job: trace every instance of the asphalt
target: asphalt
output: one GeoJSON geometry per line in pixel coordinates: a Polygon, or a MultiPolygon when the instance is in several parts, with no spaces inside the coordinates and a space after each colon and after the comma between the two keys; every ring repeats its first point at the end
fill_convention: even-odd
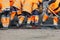
{"type": "Polygon", "coordinates": [[[60,30],[58,29],[10,29],[6,30],[0,30],[0,40],[60,40],[60,30]]]}

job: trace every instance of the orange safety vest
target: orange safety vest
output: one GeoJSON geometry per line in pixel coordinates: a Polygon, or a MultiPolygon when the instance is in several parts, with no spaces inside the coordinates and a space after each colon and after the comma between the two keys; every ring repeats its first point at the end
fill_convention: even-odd
{"type": "Polygon", "coordinates": [[[18,8],[19,9],[17,13],[20,14],[22,14],[22,8],[25,0],[15,0],[14,6],[18,8]]]}
{"type": "Polygon", "coordinates": [[[24,2],[22,11],[25,11],[31,13],[32,11],[33,0],[25,0],[25,2],[24,2]]]}
{"type": "Polygon", "coordinates": [[[38,8],[38,4],[39,2],[42,3],[42,0],[33,0],[33,10],[34,10],[38,8]]]}
{"type": "Polygon", "coordinates": [[[9,0],[2,0],[2,10],[7,9],[5,8],[10,8],[10,5],[9,0]]]}
{"type": "MultiPolygon", "coordinates": [[[[57,11],[55,9],[59,7],[59,0],[56,0],[55,2],[49,5],[49,8],[54,11],[54,10],[57,11]]],[[[58,9],[59,11],[60,9],[60,8],[58,9]]]]}
{"type": "Polygon", "coordinates": [[[2,11],[2,4],[0,2],[0,14],[2,11]]]}

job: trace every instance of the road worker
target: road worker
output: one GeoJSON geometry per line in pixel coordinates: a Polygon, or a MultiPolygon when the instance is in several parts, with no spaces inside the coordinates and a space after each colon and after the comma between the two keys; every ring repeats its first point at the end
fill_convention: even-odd
{"type": "Polygon", "coordinates": [[[40,16],[42,9],[41,11],[42,7],[42,0],[34,0],[33,3],[33,8],[31,9],[33,9],[32,13],[33,17],[32,15],[33,18],[31,18],[35,21],[32,22],[36,22],[33,24],[38,25],[40,24],[38,24],[39,22],[39,14],[40,16]]]}
{"type": "Polygon", "coordinates": [[[2,13],[1,20],[3,27],[4,28],[8,28],[10,23],[10,21],[9,23],[10,19],[9,15],[10,11],[9,0],[2,0],[1,4],[2,2],[2,13]]]}
{"type": "Polygon", "coordinates": [[[60,7],[59,7],[59,0],[52,0],[49,2],[49,5],[47,10],[48,10],[48,13],[44,14],[42,22],[43,21],[43,23],[47,20],[50,14],[53,14],[54,17],[53,17],[53,23],[56,26],[58,25],[58,17],[56,15],[58,15],[59,13],[58,13],[60,9],[60,7]],[[55,14],[57,14],[55,15],[55,14]]]}

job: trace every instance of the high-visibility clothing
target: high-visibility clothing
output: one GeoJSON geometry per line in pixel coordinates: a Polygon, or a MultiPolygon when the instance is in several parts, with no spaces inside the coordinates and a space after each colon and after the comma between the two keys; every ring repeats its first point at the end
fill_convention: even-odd
{"type": "Polygon", "coordinates": [[[22,8],[25,0],[17,0],[19,1],[15,0],[14,5],[16,7],[19,9],[17,13],[20,14],[22,14],[22,8]]]}
{"type": "MultiPolygon", "coordinates": [[[[50,1],[52,1],[50,5],[47,7],[49,8],[56,13],[58,13],[58,12],[60,9],[59,4],[59,0],[54,0],[54,3],[53,0],[50,1]]],[[[54,26],[55,25],[58,24],[58,17],[54,16],[53,21],[54,26]]],[[[44,16],[43,17],[43,21],[45,22],[48,18],[48,16],[46,15],[44,16]]],[[[50,10],[48,11],[51,13],[52,13],[50,10]]]]}
{"type": "Polygon", "coordinates": [[[42,0],[25,0],[25,1],[23,5],[23,11],[26,11],[30,13],[34,10],[33,9],[39,8],[38,7],[38,2],[42,2],[42,0]]]}
{"type": "Polygon", "coordinates": [[[42,0],[33,0],[33,10],[37,9],[40,2],[41,4],[42,2],[42,0]]]}
{"type": "Polygon", "coordinates": [[[16,14],[17,10],[17,8],[13,5],[15,4],[15,0],[10,0],[10,10],[11,12],[10,17],[11,15],[10,19],[13,20],[16,14]]]}
{"type": "Polygon", "coordinates": [[[31,13],[32,11],[33,0],[25,0],[25,1],[23,5],[23,9],[21,10],[31,13]]]}
{"type": "Polygon", "coordinates": [[[55,9],[59,7],[59,0],[54,1],[56,2],[50,4],[49,7],[50,9],[54,11],[55,9]]]}
{"type": "Polygon", "coordinates": [[[10,5],[9,0],[2,0],[2,10],[7,9],[5,8],[10,8],[10,5]]]}

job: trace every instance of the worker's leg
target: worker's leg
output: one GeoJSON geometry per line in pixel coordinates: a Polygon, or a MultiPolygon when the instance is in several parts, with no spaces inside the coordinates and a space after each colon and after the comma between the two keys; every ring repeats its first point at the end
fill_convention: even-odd
{"type": "Polygon", "coordinates": [[[35,15],[35,23],[38,24],[39,22],[39,15],[35,15]]]}
{"type": "Polygon", "coordinates": [[[31,16],[30,18],[29,16],[27,19],[27,24],[30,24],[32,20],[31,16]]]}
{"type": "Polygon", "coordinates": [[[14,12],[11,12],[10,19],[11,20],[13,20],[15,16],[16,12],[12,11],[14,12]]]}
{"type": "Polygon", "coordinates": [[[20,26],[23,22],[25,18],[22,14],[21,16],[18,16],[18,22],[20,26]]]}
{"type": "Polygon", "coordinates": [[[35,15],[31,16],[32,23],[36,22],[35,21],[35,16],[33,16],[35,15]]]}
{"type": "Polygon", "coordinates": [[[3,15],[2,14],[1,20],[3,27],[6,27],[6,17],[3,15]]]}
{"type": "Polygon", "coordinates": [[[58,17],[55,16],[53,19],[54,28],[58,28],[58,17]]]}
{"type": "Polygon", "coordinates": [[[58,17],[55,16],[53,19],[53,23],[54,25],[58,25],[58,17]]]}
{"type": "Polygon", "coordinates": [[[10,21],[10,17],[8,15],[6,18],[6,26],[9,27],[10,21]]]}
{"type": "Polygon", "coordinates": [[[44,14],[43,16],[42,23],[43,23],[48,19],[48,15],[44,14]]]}
{"type": "Polygon", "coordinates": [[[33,10],[32,15],[33,13],[33,21],[35,26],[38,26],[39,20],[39,15],[40,15],[38,10],[33,10]]]}

